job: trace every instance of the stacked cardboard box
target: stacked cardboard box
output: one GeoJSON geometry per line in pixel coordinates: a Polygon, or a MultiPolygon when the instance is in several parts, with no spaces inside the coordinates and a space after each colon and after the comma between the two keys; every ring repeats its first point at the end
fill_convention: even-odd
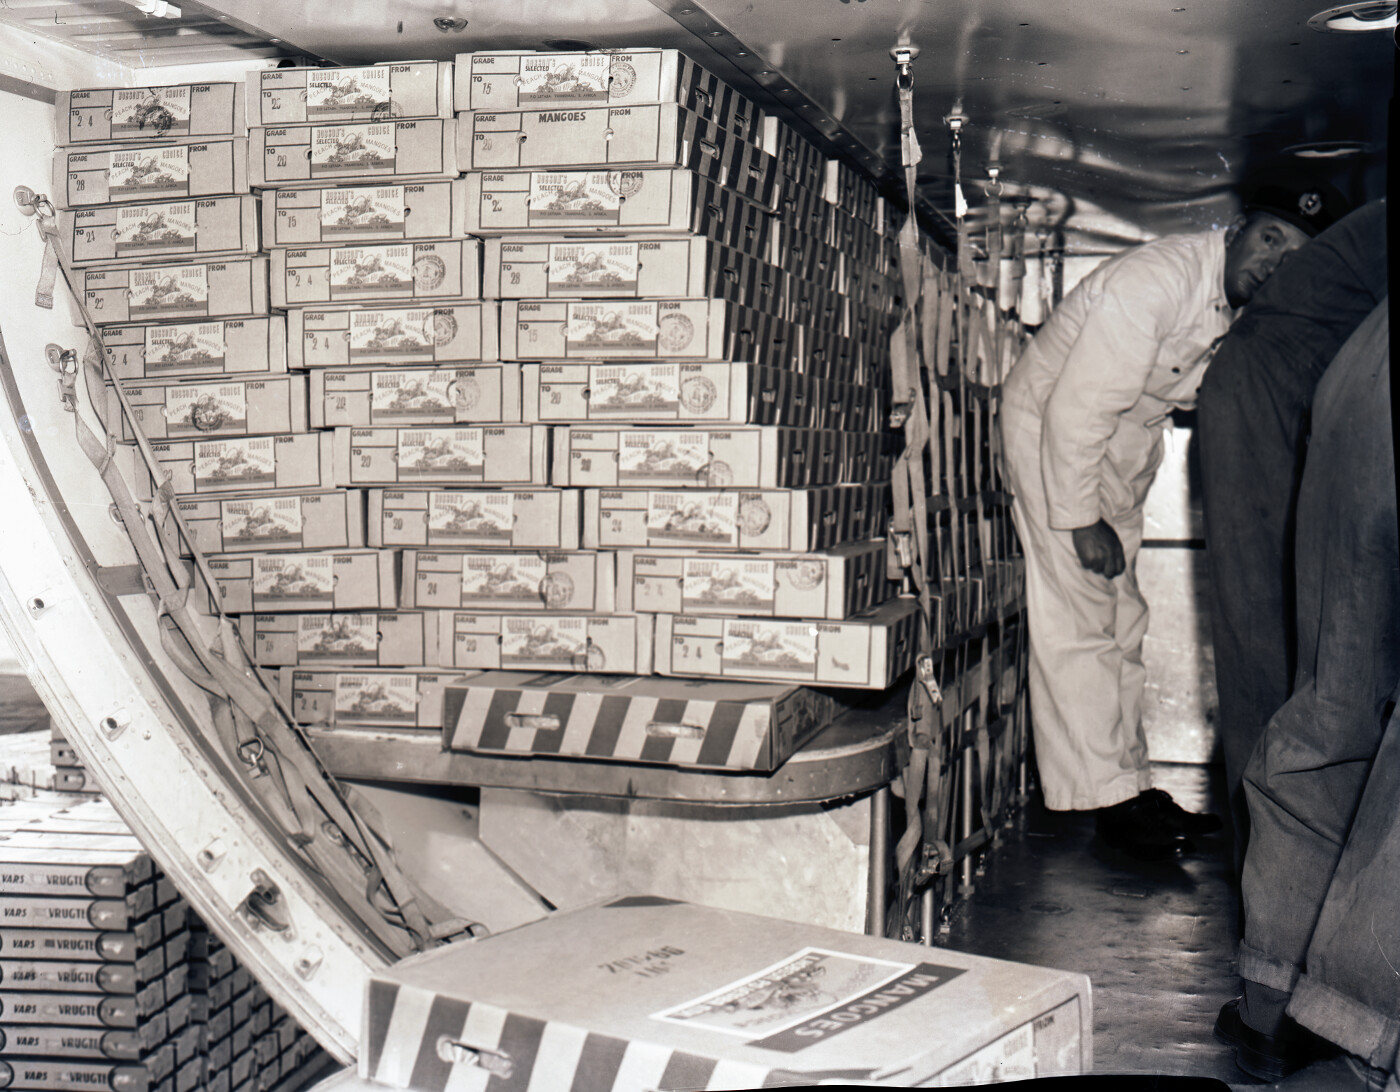
{"type": "MultiPolygon", "coordinates": [[[[884,533],[889,465],[877,430],[883,427],[884,343],[893,296],[875,199],[772,117],[674,50],[642,50],[599,53],[474,53],[457,58],[457,95],[467,230],[484,237],[482,291],[501,300],[500,354],[522,365],[522,419],[554,424],[551,484],[563,494],[581,489],[581,546],[611,560],[616,611],[653,615],[655,672],[726,681],[689,685],[690,714],[626,680],[542,678],[532,683],[488,673],[447,691],[449,747],[609,754],[598,738],[624,739],[628,720],[653,728],[641,760],[698,762],[690,752],[727,755],[700,765],[733,764],[725,747],[673,746],[684,728],[696,739],[713,726],[713,708],[768,708],[776,740],[782,702],[729,681],[739,679],[787,684],[885,687],[912,662],[912,612],[906,603],[869,614],[895,592],[868,542],[884,533]],[[835,219],[838,177],[848,183],[856,228],[835,219]],[[577,708],[567,726],[532,708],[540,703],[577,708]],[[838,249],[837,223],[866,248],[853,259],[838,249]],[[705,641],[689,643],[675,627],[707,626],[705,641]],[[865,286],[858,314],[847,294],[855,281],[865,286]],[[818,654],[817,622],[828,628],[818,654]]],[[[758,768],[773,768],[835,712],[830,705],[780,748],[762,747],[758,768]]],[[[404,570],[421,586],[446,568],[438,557],[416,551],[404,570]]],[[[415,547],[445,545],[447,522],[429,515],[415,547]]],[[[510,526],[481,504],[472,525],[510,526]]],[[[392,510],[406,522],[421,500],[392,510]]]]}
{"type": "Polygon", "coordinates": [[[188,992],[188,907],[113,810],[101,799],[72,804],[70,798],[42,793],[33,799],[0,807],[0,871],[5,879],[0,888],[0,1002],[4,1016],[0,1039],[0,1086],[13,1089],[107,1087],[143,1092],[192,1092],[199,1084],[199,1031],[192,1023],[192,1002],[188,992]]]}
{"type": "MultiPolygon", "coordinates": [[[[467,673],[498,670],[694,677],[693,702],[757,701],[778,731],[778,705],[746,683],[886,687],[912,663],[913,605],[893,604],[871,543],[884,532],[890,460],[883,444],[885,333],[894,304],[891,258],[874,189],[675,50],[615,53],[474,53],[446,62],[255,72],[215,125],[203,88],[154,89],[113,115],[113,134],[138,107],[166,127],[150,146],[65,149],[57,167],[87,307],[103,326],[111,372],[160,463],[151,475],[133,445],[118,454],[141,496],[167,481],[215,580],[209,596],[235,616],[258,664],[274,670],[294,712],[314,723],[460,731],[443,720],[443,689],[467,673]],[[113,200],[190,198],[180,205],[112,205],[113,200]],[[260,205],[262,244],[250,230],[260,205]]],[[[136,437],[113,388],[91,392],[99,413],[124,442],[136,437]]]]}

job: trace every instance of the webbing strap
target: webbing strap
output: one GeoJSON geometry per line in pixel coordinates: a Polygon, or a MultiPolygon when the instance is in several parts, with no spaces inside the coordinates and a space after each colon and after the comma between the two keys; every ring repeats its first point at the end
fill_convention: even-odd
{"type": "Polygon", "coordinates": [[[932,643],[932,599],[928,583],[927,504],[928,486],[923,462],[931,433],[923,393],[919,312],[927,287],[926,264],[921,255],[916,213],[916,167],[922,156],[914,126],[912,54],[900,57],[897,87],[901,121],[901,146],[908,210],[899,235],[899,263],[904,292],[902,318],[891,338],[890,347],[894,405],[890,424],[904,429],[906,446],[896,464],[892,489],[894,508],[892,534],[900,566],[908,571],[920,603],[919,649],[927,653],[932,643]]]}
{"type": "Polygon", "coordinates": [[[47,238],[41,266],[41,270],[35,293],[35,306],[51,311],[54,305],[54,290],[59,270],[59,265],[56,245],[52,239],[47,238]]]}
{"type": "MultiPolygon", "coordinates": [[[[278,697],[254,667],[232,619],[224,614],[218,595],[209,595],[219,620],[217,643],[208,643],[190,603],[191,580],[179,556],[180,537],[184,539],[208,591],[217,587],[207,562],[179,512],[168,476],[164,474],[119,382],[113,377],[114,392],[156,488],[153,508],[161,514],[155,533],[113,461],[116,439],[111,423],[104,422],[105,438],[99,439],[78,411],[76,391],[77,354],[69,352],[59,358],[60,394],[65,408],[73,414],[77,445],[95,466],[108,489],[157,604],[162,646],[174,664],[209,695],[216,734],[228,754],[249,771],[245,780],[269,814],[337,890],[363,897],[366,877],[370,880],[369,903],[382,913],[364,920],[392,950],[419,949],[443,931],[427,921],[410,881],[399,871],[386,847],[370,834],[345,800],[339,786],[320,763],[278,697]],[[338,833],[336,840],[319,836],[323,822],[338,833]],[[393,905],[382,912],[379,890],[386,890],[393,905]]],[[[47,251],[74,297],[90,337],[87,382],[102,384],[110,357],[99,330],[75,289],[62,251],[53,206],[41,196],[33,203],[47,251]]]]}

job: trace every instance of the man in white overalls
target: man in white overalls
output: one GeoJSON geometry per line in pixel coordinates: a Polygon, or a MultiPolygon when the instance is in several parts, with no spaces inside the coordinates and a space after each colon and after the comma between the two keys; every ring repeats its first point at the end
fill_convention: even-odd
{"type": "Polygon", "coordinates": [[[1172,410],[1192,407],[1214,348],[1239,310],[1286,257],[1346,211],[1345,200],[1328,186],[1285,183],[1263,187],[1240,218],[1225,229],[1166,237],[1128,250],[1099,266],[1069,293],[1029,344],[1004,383],[1002,423],[1007,477],[1014,493],[1013,518],[1026,554],[1030,650],[1029,683],[1037,766],[1048,809],[1097,811],[1098,834],[1110,845],[1140,858],[1162,857],[1190,847],[1189,836],[1219,830],[1219,817],[1186,812],[1152,784],[1141,713],[1145,679],[1142,652],[1149,611],[1137,583],[1135,563],[1143,534],[1145,500],[1162,458],[1162,431],[1172,410]]]}

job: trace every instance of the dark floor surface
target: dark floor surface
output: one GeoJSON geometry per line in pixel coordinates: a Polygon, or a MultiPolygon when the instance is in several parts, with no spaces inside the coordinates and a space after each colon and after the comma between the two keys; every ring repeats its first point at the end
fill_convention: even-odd
{"type": "MultiPolygon", "coordinates": [[[[1036,797],[1009,829],[975,881],[973,894],[954,908],[948,930],[937,943],[965,952],[1084,972],[1092,979],[1095,1073],[1150,1073],[1220,1078],[1235,1088],[1263,1092],[1272,1087],[1245,1074],[1234,1065],[1233,1051],[1216,1041],[1211,1031],[1220,1006],[1239,992],[1236,964],[1238,894],[1231,872],[1229,842],[1224,834],[1200,839],[1197,852],[1164,863],[1140,863],[1108,849],[1093,837],[1093,813],[1046,811],[1036,797]]],[[[1188,809],[1222,812],[1223,772],[1218,766],[1156,764],[1154,781],[1188,809]]],[[[1349,1084],[1336,1063],[1324,1063],[1292,1078],[1283,1088],[1321,1092],[1349,1084]]]]}

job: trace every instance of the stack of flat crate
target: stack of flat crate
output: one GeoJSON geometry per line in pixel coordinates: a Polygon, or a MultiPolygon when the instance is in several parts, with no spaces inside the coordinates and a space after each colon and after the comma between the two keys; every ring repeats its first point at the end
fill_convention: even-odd
{"type": "Polygon", "coordinates": [[[237,1092],[242,1089],[264,1090],[301,1088],[331,1065],[331,1059],[320,1050],[316,1043],[267,993],[200,919],[193,916],[191,935],[191,987],[195,1016],[203,1030],[203,1075],[199,1086],[202,1092],[237,1092]]]}
{"type": "Polygon", "coordinates": [[[99,793],[101,789],[83,764],[76,751],[66,739],[61,729],[50,719],[50,760],[54,773],[51,786],[54,791],[78,793],[99,793]]]}
{"type": "Polygon", "coordinates": [[[135,837],[106,802],[44,794],[0,807],[0,1039],[0,1086],[9,1089],[71,1089],[101,1086],[128,1092],[192,1092],[200,1083],[200,1030],[192,1021],[192,1000],[188,993],[189,910],[168,879],[158,873],[135,837]]]}

